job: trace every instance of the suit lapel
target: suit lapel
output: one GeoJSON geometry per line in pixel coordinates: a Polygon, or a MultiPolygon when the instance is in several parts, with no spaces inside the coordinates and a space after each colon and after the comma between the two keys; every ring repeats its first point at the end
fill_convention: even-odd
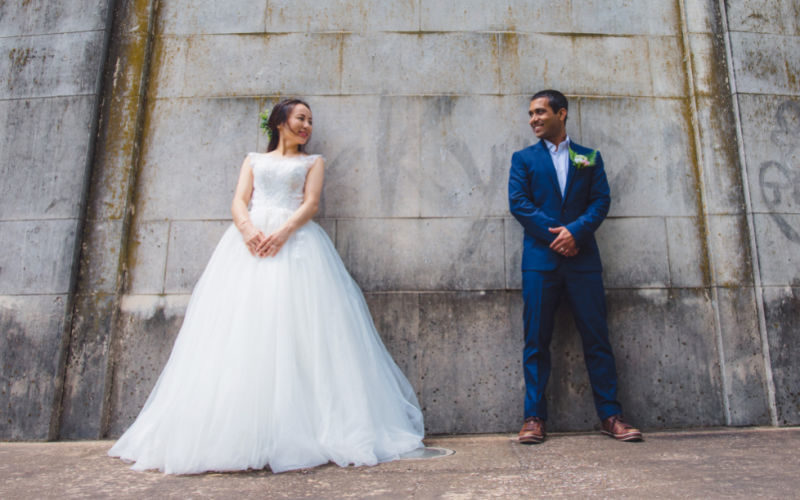
{"type": "MultiPolygon", "coordinates": [[[[562,204],[566,202],[571,186],[573,178],[575,174],[575,167],[572,161],[568,159],[568,168],[567,177],[565,185],[564,196],[563,194],[562,204]]],[[[578,146],[570,140],[569,148],[575,151],[574,146],[578,146]]]]}
{"type": "Polygon", "coordinates": [[[558,181],[554,164],[548,148],[544,141],[539,141],[537,151],[540,157],[539,161],[544,165],[546,173],[550,179],[553,188],[561,199],[563,204],[563,198],[558,181]]]}

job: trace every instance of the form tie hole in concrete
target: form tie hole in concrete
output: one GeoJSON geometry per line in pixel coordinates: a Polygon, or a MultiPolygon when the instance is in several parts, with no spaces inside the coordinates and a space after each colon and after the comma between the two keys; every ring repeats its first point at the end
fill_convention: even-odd
{"type": "Polygon", "coordinates": [[[454,450],[438,447],[424,447],[422,448],[418,448],[409,452],[400,455],[398,460],[408,460],[431,459],[449,456],[455,454],[454,450]]]}

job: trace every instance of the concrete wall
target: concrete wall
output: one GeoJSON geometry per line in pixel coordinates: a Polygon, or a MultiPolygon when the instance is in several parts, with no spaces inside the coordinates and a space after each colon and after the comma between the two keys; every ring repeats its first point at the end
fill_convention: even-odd
{"type": "MultiPolygon", "coordinates": [[[[52,331],[44,346],[63,359],[63,371],[37,366],[47,358],[28,344],[17,347],[16,367],[65,387],[60,398],[17,392],[2,395],[18,415],[0,423],[4,438],[44,438],[48,428],[30,427],[21,414],[38,405],[58,416],[49,437],[84,438],[120,434],[137,414],[168,355],[193,286],[229,219],[229,202],[244,153],[265,148],[256,114],[282,96],[299,95],[310,101],[316,120],[310,149],[327,157],[324,203],[319,219],[365,293],[382,337],[419,393],[429,433],[514,431],[522,417],[520,257],[522,230],[507,211],[506,186],[510,154],[535,140],[526,122],[529,95],[544,87],[560,88],[570,96],[569,133],[576,141],[602,150],[612,189],[612,212],[597,234],[604,261],[612,333],[621,379],[621,395],[627,415],[644,428],[798,423],[798,273],[798,135],[800,119],[797,25],[798,2],[687,0],[646,2],[575,0],[559,11],[543,0],[379,2],[255,1],[117,0],[101,93],[104,97],[91,180],[82,198],[88,207],[79,222],[83,253],[72,271],[73,254],[38,256],[44,243],[0,254],[0,286],[10,302],[30,293],[14,279],[23,272],[13,258],[31,253],[40,261],[64,266],[67,283],[58,315],[36,303],[3,310],[4,329],[24,338],[52,331]]],[[[596,424],[578,338],[566,310],[560,312],[550,393],[552,430],[592,429],[596,424]]],[[[15,182],[4,180],[3,225],[13,207],[28,206],[16,185],[39,189],[26,158],[25,169],[5,165],[15,182]]],[[[52,126],[46,118],[25,117],[26,127],[52,126]]],[[[6,131],[3,152],[20,148],[6,131]]],[[[47,155],[55,138],[72,137],[48,130],[47,155]]]]}
{"type": "Polygon", "coordinates": [[[800,265],[800,0],[731,2],[727,10],[728,46],[735,86],[731,89],[740,144],[740,154],[747,205],[746,215],[750,230],[749,242],[753,252],[753,271],[756,287],[759,320],[762,324],[763,348],[768,363],[776,412],[775,419],[779,425],[800,425],[800,265]]]}
{"type": "Polygon", "coordinates": [[[104,61],[108,25],[106,0],[67,0],[58,2],[36,1],[0,3],[0,98],[0,246],[0,409],[0,436],[7,439],[42,439],[55,436],[68,340],[67,328],[71,321],[73,284],[85,209],[85,195],[94,144],[93,133],[97,126],[98,88],[104,61]]]}

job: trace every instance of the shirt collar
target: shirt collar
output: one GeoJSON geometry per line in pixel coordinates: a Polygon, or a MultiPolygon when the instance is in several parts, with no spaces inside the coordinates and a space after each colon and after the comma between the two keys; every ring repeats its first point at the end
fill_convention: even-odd
{"type": "Polygon", "coordinates": [[[566,136],[565,140],[557,146],[549,141],[545,139],[543,139],[547,147],[551,154],[555,154],[561,152],[565,149],[569,147],[570,141],[569,136],[566,136]]]}

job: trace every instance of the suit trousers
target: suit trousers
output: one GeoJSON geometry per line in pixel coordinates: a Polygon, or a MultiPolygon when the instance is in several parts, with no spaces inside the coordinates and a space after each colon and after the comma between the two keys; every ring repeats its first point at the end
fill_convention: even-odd
{"type": "Polygon", "coordinates": [[[555,313],[562,297],[566,298],[582,340],[584,359],[592,389],[595,408],[601,420],[621,412],[621,406],[617,399],[617,378],[615,361],[608,333],[606,304],[601,272],[578,272],[566,270],[563,265],[553,271],[523,271],[523,287],[525,344],[523,354],[523,367],[526,386],[525,417],[538,417],[547,420],[547,404],[545,392],[551,369],[550,344],[553,332],[555,313]]]}

